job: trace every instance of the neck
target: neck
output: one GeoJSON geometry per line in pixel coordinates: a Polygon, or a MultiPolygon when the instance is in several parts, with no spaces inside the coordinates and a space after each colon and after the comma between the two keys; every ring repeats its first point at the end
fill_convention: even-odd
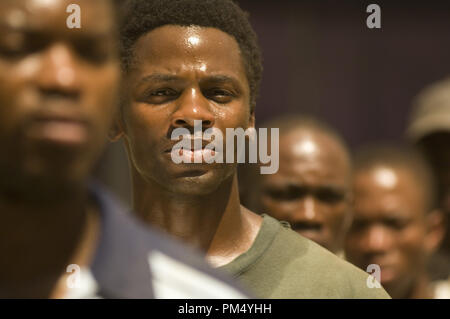
{"type": "Polygon", "coordinates": [[[432,290],[431,292],[430,288],[430,284],[429,279],[424,271],[422,274],[416,277],[414,281],[410,285],[410,286],[406,288],[401,291],[392,291],[390,294],[393,299],[428,299],[433,298],[432,290]]]}
{"type": "Polygon", "coordinates": [[[2,285],[0,292],[0,297],[41,298],[50,296],[53,288],[61,275],[72,261],[72,256],[76,249],[86,223],[87,199],[86,192],[83,187],[79,187],[68,194],[59,194],[54,201],[30,201],[26,198],[16,198],[12,200],[0,193],[0,250],[2,254],[0,261],[0,281],[2,285]]]}
{"type": "Polygon", "coordinates": [[[428,277],[425,272],[417,279],[417,280],[410,293],[408,298],[413,299],[429,299],[433,298],[432,290],[431,292],[430,289],[430,283],[428,277]]]}
{"type": "Polygon", "coordinates": [[[260,226],[253,226],[260,220],[240,205],[238,189],[237,178],[235,174],[224,182],[214,191],[208,194],[196,195],[178,194],[168,191],[155,183],[143,180],[136,172],[133,176],[133,203],[135,212],[146,222],[159,228],[173,235],[204,252],[208,261],[215,266],[220,266],[229,262],[250,247],[260,226]]]}
{"type": "MultiPolygon", "coordinates": [[[[444,253],[445,255],[450,256],[450,231],[447,231],[445,234],[443,239],[440,245],[440,251],[444,253]]],[[[445,223],[444,221],[445,228],[446,230],[450,230],[450,213],[449,211],[446,215],[445,213],[445,223]]]]}

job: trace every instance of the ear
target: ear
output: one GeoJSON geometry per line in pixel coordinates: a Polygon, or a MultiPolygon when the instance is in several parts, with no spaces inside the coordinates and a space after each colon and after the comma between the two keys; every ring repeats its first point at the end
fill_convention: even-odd
{"type": "Polygon", "coordinates": [[[343,227],[343,229],[344,237],[350,229],[353,222],[354,217],[353,204],[353,193],[351,190],[347,193],[345,201],[346,200],[347,209],[344,216],[343,227]]]}
{"type": "Polygon", "coordinates": [[[121,84],[119,88],[118,98],[118,107],[114,115],[113,122],[110,129],[108,133],[108,137],[111,142],[115,142],[121,139],[126,133],[126,126],[124,120],[124,111],[128,104],[128,94],[129,90],[128,85],[128,81],[126,80],[124,75],[122,75],[121,84]]]}
{"type": "Polygon", "coordinates": [[[249,121],[248,128],[255,128],[255,111],[253,107],[250,111],[249,117],[249,121]]]}
{"type": "Polygon", "coordinates": [[[115,142],[119,140],[123,137],[124,133],[124,124],[122,118],[122,114],[120,110],[115,114],[114,118],[113,123],[109,131],[108,136],[110,142],[115,142]]]}
{"type": "Polygon", "coordinates": [[[445,232],[444,220],[444,216],[441,211],[436,209],[428,213],[426,217],[427,233],[425,239],[425,246],[427,253],[431,254],[438,249],[444,236],[445,232]]]}

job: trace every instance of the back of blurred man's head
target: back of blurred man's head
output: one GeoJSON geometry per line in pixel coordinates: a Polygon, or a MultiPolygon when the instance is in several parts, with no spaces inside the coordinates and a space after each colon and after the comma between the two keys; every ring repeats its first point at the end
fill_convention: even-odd
{"type": "Polygon", "coordinates": [[[407,131],[407,136],[413,143],[418,145],[432,165],[435,172],[438,184],[438,199],[441,207],[448,216],[450,213],[450,77],[439,82],[433,84],[425,88],[418,94],[414,100],[411,114],[407,131]]]}
{"type": "Polygon", "coordinates": [[[450,274],[450,162],[450,79],[449,77],[425,87],[415,98],[406,133],[411,143],[415,145],[425,156],[431,165],[434,171],[438,185],[437,192],[437,196],[439,205],[444,214],[446,226],[446,234],[443,240],[439,253],[435,255],[431,263],[430,271],[432,271],[433,277],[437,279],[442,279],[447,278],[450,274]]]}

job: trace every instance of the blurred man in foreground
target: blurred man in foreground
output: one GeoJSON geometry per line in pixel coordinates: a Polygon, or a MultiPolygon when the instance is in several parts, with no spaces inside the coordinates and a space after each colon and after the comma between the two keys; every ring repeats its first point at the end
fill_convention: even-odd
{"type": "Polygon", "coordinates": [[[446,234],[439,250],[432,260],[430,266],[430,274],[436,279],[450,279],[450,78],[433,84],[421,91],[415,99],[407,131],[407,136],[413,144],[417,146],[423,153],[433,168],[438,184],[438,203],[445,216],[446,224],[446,234]]]}
{"type": "MultiPolygon", "coordinates": [[[[246,190],[248,202],[243,204],[258,212],[268,214],[280,220],[289,222],[291,228],[303,236],[316,242],[334,253],[342,255],[344,237],[351,221],[351,164],[349,152],[341,137],[331,128],[323,122],[305,115],[290,115],[275,119],[262,126],[267,128],[278,127],[280,136],[280,163],[278,172],[271,175],[250,174],[247,181],[242,181],[246,190]]],[[[247,166],[251,170],[255,171],[256,167],[247,166]]]]}
{"type": "Polygon", "coordinates": [[[430,282],[426,269],[430,257],[437,248],[443,236],[443,220],[441,212],[435,208],[434,180],[431,171],[420,154],[412,150],[383,146],[375,146],[360,151],[356,156],[354,163],[354,175],[353,182],[355,203],[354,204],[354,220],[347,236],[345,253],[348,260],[362,269],[374,266],[380,267],[381,283],[393,298],[444,298],[448,292],[437,290],[430,282]]]}
{"type": "Polygon", "coordinates": [[[199,257],[160,234],[149,230],[136,221],[109,195],[97,185],[88,183],[90,170],[101,152],[115,112],[118,98],[120,71],[118,56],[115,8],[110,0],[78,0],[82,28],[68,28],[70,0],[1,0],[0,5],[0,150],[0,248],[0,298],[79,298],[95,297],[132,298],[168,297],[177,298],[242,297],[241,293],[215,277],[216,272],[205,265],[199,257]]]}

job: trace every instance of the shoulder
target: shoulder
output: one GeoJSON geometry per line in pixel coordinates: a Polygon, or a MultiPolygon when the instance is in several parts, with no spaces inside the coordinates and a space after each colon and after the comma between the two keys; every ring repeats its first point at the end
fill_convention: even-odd
{"type": "Polygon", "coordinates": [[[273,290],[275,295],[282,298],[287,298],[282,294],[289,294],[294,298],[388,298],[387,293],[381,288],[370,288],[367,284],[368,274],[328,251],[317,244],[303,237],[271,217],[265,216],[272,227],[277,227],[277,231],[270,245],[258,262],[267,269],[272,269],[272,274],[276,279],[273,283],[273,290]]]}

